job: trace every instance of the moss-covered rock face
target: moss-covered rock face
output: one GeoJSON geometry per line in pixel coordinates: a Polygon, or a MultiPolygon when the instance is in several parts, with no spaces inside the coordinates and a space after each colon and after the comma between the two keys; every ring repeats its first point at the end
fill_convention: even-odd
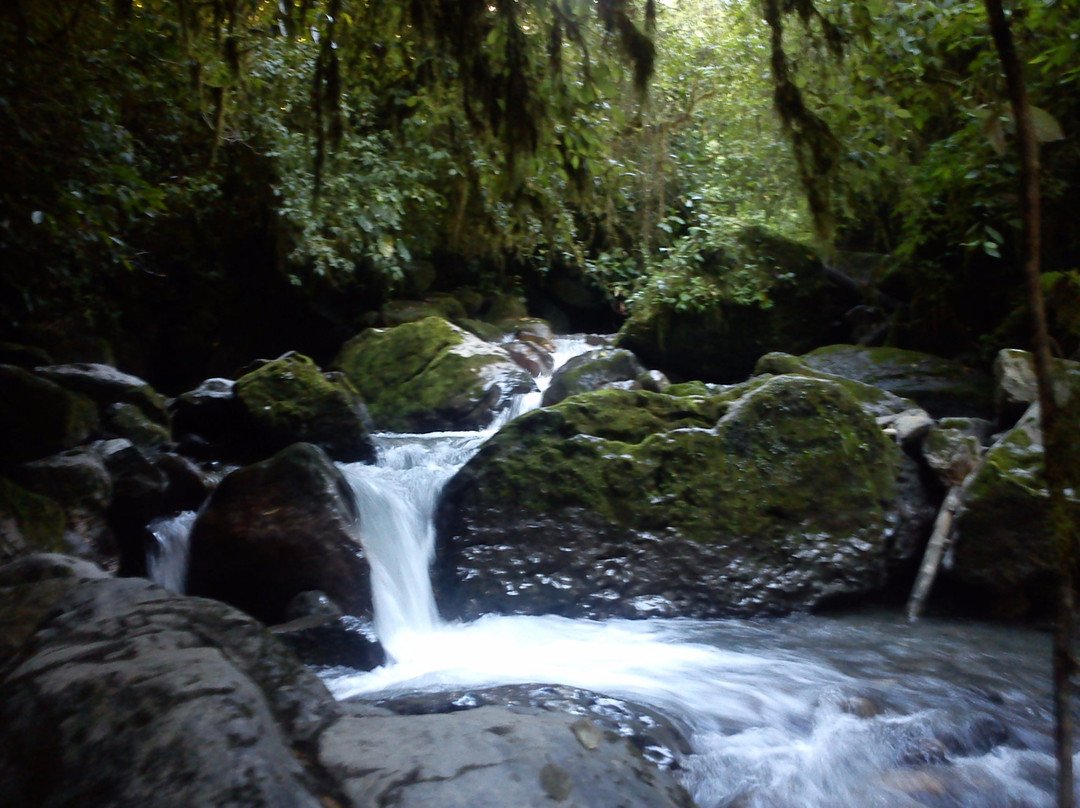
{"type": "Polygon", "coordinates": [[[660,369],[673,378],[725,382],[741,381],[750,373],[757,359],[769,351],[801,353],[837,339],[834,322],[853,302],[828,280],[823,265],[811,249],[757,228],[749,228],[738,236],[738,257],[720,254],[704,257],[705,281],[716,286],[716,302],[701,310],[679,310],[673,302],[655,299],[638,306],[619,332],[617,345],[631,350],[650,366],[660,369]],[[741,274],[753,288],[753,294],[725,280],[741,274]]]}
{"type": "Polygon", "coordinates": [[[18,462],[40,458],[72,447],[86,440],[98,426],[98,412],[94,402],[85,396],[71,392],[52,382],[15,367],[0,365],[0,459],[18,462]]]}
{"type": "Polygon", "coordinates": [[[677,396],[639,391],[605,390],[580,395],[517,419],[495,436],[445,488],[438,515],[439,593],[445,612],[466,617],[492,611],[600,616],[657,614],[703,616],[786,612],[872,591],[883,583],[891,541],[901,526],[895,503],[902,460],[899,450],[842,387],[828,381],[792,376],[756,380],[716,396],[677,396]]]}
{"type": "Polygon", "coordinates": [[[345,344],[333,364],[344,372],[368,405],[374,424],[380,429],[405,432],[418,432],[487,426],[508,403],[514,393],[527,391],[535,385],[532,377],[518,366],[505,351],[440,318],[429,318],[388,329],[368,329],[345,344]]]}
{"type": "MultiPolygon", "coordinates": [[[[988,450],[981,465],[967,482],[962,492],[961,507],[955,522],[955,542],[948,567],[950,580],[957,582],[984,596],[989,613],[1001,617],[1043,616],[1052,613],[1056,571],[1058,567],[1057,555],[1052,545],[1049,518],[1049,496],[1044,475],[1042,436],[1038,421],[1038,408],[1034,405],[1023,418],[988,450]]],[[[1074,489],[1069,498],[1069,511],[1074,524],[1080,524],[1080,498],[1074,489]]]]}
{"type": "Polygon", "coordinates": [[[956,362],[920,352],[891,348],[848,345],[832,345],[817,349],[799,358],[802,364],[814,370],[865,383],[912,400],[935,417],[952,416],[989,416],[992,412],[992,385],[989,376],[956,362]]]}
{"type": "Polygon", "coordinates": [[[37,374],[65,388],[88,396],[103,408],[117,402],[135,405],[148,419],[165,426],[169,424],[165,398],[143,379],[124,373],[109,365],[97,363],[78,363],[74,364],[46,366],[35,370],[37,374]]]}
{"type": "Polygon", "coordinates": [[[264,364],[237,380],[232,392],[254,426],[253,430],[270,453],[296,442],[307,442],[322,446],[333,459],[347,462],[374,462],[375,450],[364,423],[363,403],[357,393],[346,380],[328,379],[310,358],[294,353],[264,364]]]}
{"type": "Polygon", "coordinates": [[[754,376],[790,374],[828,380],[840,385],[870,414],[876,417],[898,414],[919,407],[913,400],[901,397],[878,387],[831,373],[813,369],[799,358],[782,352],[772,352],[760,358],[754,369],[754,376]]]}
{"type": "Polygon", "coordinates": [[[64,552],[69,549],[65,540],[67,522],[63,509],[53,499],[28,491],[5,478],[0,477],[0,565],[16,558],[38,552],[64,552]]]}

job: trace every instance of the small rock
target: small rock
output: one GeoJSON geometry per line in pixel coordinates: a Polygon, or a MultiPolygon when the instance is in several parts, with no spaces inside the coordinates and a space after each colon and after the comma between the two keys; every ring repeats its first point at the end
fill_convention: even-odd
{"type": "Polygon", "coordinates": [[[597,749],[602,739],[603,735],[600,729],[588,718],[582,718],[574,723],[571,728],[576,737],[583,747],[591,751],[597,749]]]}

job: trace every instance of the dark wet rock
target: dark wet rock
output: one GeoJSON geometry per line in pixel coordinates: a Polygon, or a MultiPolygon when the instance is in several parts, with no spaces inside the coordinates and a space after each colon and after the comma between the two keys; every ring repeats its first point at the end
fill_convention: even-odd
{"type": "Polygon", "coordinates": [[[359,394],[343,379],[326,377],[310,358],[291,352],[261,366],[237,379],[232,391],[253,426],[249,432],[256,436],[264,456],[298,442],[312,443],[325,449],[332,459],[346,462],[372,462],[375,458],[375,448],[365,425],[366,415],[359,394]]]}
{"type": "Polygon", "coordinates": [[[0,477],[0,564],[36,552],[67,552],[71,549],[66,541],[68,524],[63,509],[55,500],[26,490],[8,479],[0,477]]]}
{"type": "MultiPolygon", "coordinates": [[[[797,375],[827,380],[841,385],[860,405],[867,412],[875,417],[891,419],[899,414],[920,409],[913,400],[901,397],[875,386],[811,368],[798,357],[780,352],[774,352],[761,357],[754,369],[754,376],[771,375],[797,375]]],[[[674,385],[681,389],[683,385],[674,385]]]]}
{"type": "MultiPolygon", "coordinates": [[[[999,425],[1006,428],[1015,424],[1031,404],[1038,402],[1038,394],[1033,355],[1029,352],[1016,349],[1002,349],[996,356],[993,367],[995,384],[994,391],[994,405],[999,425]]],[[[1055,394],[1058,398],[1064,399],[1074,392],[1080,392],[1080,362],[1054,359],[1052,363],[1052,373],[1054,378],[1055,394]]]]}
{"type": "Polygon", "coordinates": [[[414,322],[433,316],[455,321],[466,318],[468,314],[464,305],[454,297],[443,295],[431,297],[423,300],[397,300],[386,303],[381,310],[381,317],[383,325],[392,327],[406,323],[414,322]]]}
{"type": "MultiPolygon", "coordinates": [[[[1044,475],[1042,435],[1038,419],[1038,405],[1033,405],[1020,421],[987,450],[980,466],[964,485],[954,528],[955,541],[947,565],[949,578],[985,595],[995,616],[1004,617],[1040,616],[1051,612],[1059,553],[1053,544],[1049,516],[1049,496],[1044,475]]],[[[1066,495],[1067,510],[1074,524],[1080,523],[1080,500],[1075,484],[1066,495]]],[[[1078,420],[1076,411],[1066,407],[1062,417],[1078,420]]],[[[1075,446],[1065,450],[1075,452],[1075,446]]]]}
{"type": "Polygon", "coordinates": [[[37,459],[71,448],[87,440],[98,426],[99,419],[97,408],[91,399],[17,367],[2,365],[0,369],[0,461],[20,462],[37,459]]]}
{"type": "Polygon", "coordinates": [[[171,408],[174,434],[182,451],[195,457],[221,459],[252,460],[256,441],[253,425],[240,401],[234,394],[235,381],[223,378],[212,378],[204,381],[195,389],[184,393],[172,401],[171,408]]]}
{"type": "Polygon", "coordinates": [[[38,366],[54,364],[52,358],[48,352],[39,347],[4,341],[0,341],[0,365],[10,365],[29,370],[38,366]]]}
{"type": "Polygon", "coordinates": [[[124,402],[116,402],[104,407],[102,413],[104,430],[108,435],[127,439],[140,448],[149,450],[158,449],[169,445],[172,441],[171,433],[168,427],[146,416],[138,406],[124,402]]]}
{"type": "Polygon", "coordinates": [[[100,558],[113,555],[115,551],[114,538],[107,522],[106,514],[113,495],[113,481],[101,457],[92,450],[76,449],[16,467],[12,472],[12,479],[30,491],[53,500],[63,508],[66,521],[67,552],[74,552],[81,549],[100,558]]]}
{"type": "Polygon", "coordinates": [[[153,456],[152,463],[164,476],[166,484],[162,513],[189,510],[197,510],[210,494],[215,484],[213,478],[184,456],[173,453],[160,453],[153,456]]]}
{"type": "Polygon", "coordinates": [[[936,418],[948,416],[988,416],[992,411],[992,386],[989,376],[954,361],[919,352],[893,348],[876,348],[852,345],[833,345],[816,349],[798,359],[811,369],[862,382],[912,400],[936,418]]]}
{"type": "Polygon", "coordinates": [[[532,715],[502,707],[484,706],[447,714],[413,715],[361,715],[344,718],[322,735],[319,762],[341,779],[346,794],[358,805],[441,806],[448,808],[541,808],[555,804],[577,808],[690,806],[694,804],[671,772],[664,771],[645,758],[633,741],[597,727],[591,720],[562,713],[535,711],[532,715]]]}
{"type": "Polygon", "coordinates": [[[335,616],[311,615],[273,626],[270,631],[306,664],[316,666],[344,666],[358,670],[371,670],[386,663],[386,655],[371,626],[351,616],[335,616]]]}
{"type": "Polygon", "coordinates": [[[554,358],[551,352],[533,341],[516,340],[500,345],[510,356],[514,361],[534,377],[551,373],[554,366],[554,358]]]}
{"type": "Polygon", "coordinates": [[[824,266],[811,249],[758,228],[748,228],[739,234],[730,249],[717,249],[703,256],[698,283],[712,284],[716,293],[713,301],[698,309],[684,310],[663,291],[640,301],[620,331],[617,346],[630,349],[646,364],[660,369],[673,378],[725,382],[737,382],[749,375],[759,357],[773,350],[796,354],[836,341],[839,316],[855,302],[850,293],[835,286],[828,278],[824,266]],[[736,271],[743,280],[733,285],[729,279],[736,271]]]}
{"type": "Polygon", "coordinates": [[[345,612],[360,615],[371,613],[369,568],[359,541],[358,515],[352,492],[341,473],[322,450],[310,444],[294,444],[265,461],[236,470],[224,478],[198,516],[192,530],[187,592],[226,601],[270,624],[283,621],[289,602],[299,593],[311,590],[325,591],[345,612]]]}
{"type": "Polygon", "coordinates": [[[286,621],[292,621],[307,618],[335,619],[342,616],[341,608],[330,599],[326,593],[316,590],[312,590],[299,593],[290,600],[286,608],[286,621]]]}
{"type": "Polygon", "coordinates": [[[639,389],[637,378],[647,372],[633,353],[625,349],[602,348],[572,358],[556,371],[543,397],[543,406],[550,406],[572,395],[606,388],[619,387],[626,389],[639,389]]]}
{"type": "Polygon", "coordinates": [[[141,378],[122,372],[109,365],[96,363],[76,363],[74,364],[45,366],[34,369],[36,374],[70,390],[87,395],[103,408],[118,402],[134,405],[148,418],[166,427],[169,422],[165,399],[141,378]]]}
{"type": "Polygon", "coordinates": [[[512,360],[507,352],[440,318],[430,318],[389,329],[368,329],[345,344],[333,365],[345,373],[367,403],[374,423],[380,429],[411,432],[487,426],[510,402],[513,394],[534,388],[533,378],[512,360]]]}
{"type": "Polygon", "coordinates": [[[599,616],[773,614],[867,594],[882,586],[892,553],[902,553],[896,539],[907,532],[901,498],[904,456],[841,386],[822,380],[785,376],[757,379],[713,397],[673,396],[638,391],[604,390],[578,396],[515,420],[494,437],[446,486],[438,510],[438,590],[444,613],[470,617],[490,611],[599,616]]]}
{"type": "Polygon", "coordinates": [[[127,440],[119,438],[95,444],[95,451],[100,455],[113,482],[113,494],[108,511],[108,520],[116,539],[119,556],[119,574],[126,575],[146,575],[146,554],[153,541],[147,527],[152,520],[169,512],[166,496],[169,488],[168,476],[153,461],[151,457],[127,440]]]}
{"type": "Polygon", "coordinates": [[[335,795],[309,754],[323,729],[338,716],[336,705],[319,680],[291,656],[252,619],[221,603],[171,595],[141,579],[88,578],[78,570],[44,580],[0,573],[3,637],[20,636],[20,647],[0,670],[0,793],[13,804],[49,806],[74,805],[283,808],[316,808],[335,795]]]}

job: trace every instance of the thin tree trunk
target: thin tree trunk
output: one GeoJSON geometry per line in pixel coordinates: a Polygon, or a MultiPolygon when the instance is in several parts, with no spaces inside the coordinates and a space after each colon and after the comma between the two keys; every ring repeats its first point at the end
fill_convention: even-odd
{"type": "Polygon", "coordinates": [[[951,529],[959,503],[962,484],[956,484],[950,487],[937,516],[931,537],[927,545],[916,581],[907,604],[906,612],[909,619],[914,620],[920,617],[924,604],[936,577],[942,560],[950,543],[951,529]]]}
{"type": "Polygon", "coordinates": [[[1048,527],[1059,556],[1058,612],[1053,641],[1053,670],[1055,713],[1055,742],[1058,771],[1057,808],[1074,808],[1073,731],[1071,716],[1071,678],[1075,665],[1071,647],[1075,621],[1072,586],[1074,563],[1073,541],[1066,512],[1065,485],[1066,466],[1057,403],[1054,399],[1049,338],[1040,275],[1041,238],[1038,142],[1033,127],[1021,65],[1000,0],[984,0],[991,31],[1005,75],[1015,121],[1020,162],[1020,209],[1023,225],[1022,252],[1033,331],[1033,344],[1043,437],[1046,479],[1050,495],[1050,515],[1048,527]]]}

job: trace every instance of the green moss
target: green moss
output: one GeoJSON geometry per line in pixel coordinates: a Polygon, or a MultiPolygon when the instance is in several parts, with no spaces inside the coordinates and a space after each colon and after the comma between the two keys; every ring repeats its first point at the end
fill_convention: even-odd
{"type": "Polygon", "coordinates": [[[50,498],[30,492],[5,478],[0,478],[0,520],[9,523],[0,526],[0,564],[16,556],[36,552],[65,552],[68,548],[64,538],[67,522],[62,507],[50,498]]]}
{"type": "Polygon", "coordinates": [[[276,360],[266,363],[237,380],[234,393],[260,432],[279,448],[295,441],[308,441],[324,447],[334,458],[348,461],[370,459],[372,452],[360,414],[362,405],[358,394],[344,377],[337,381],[331,381],[310,358],[299,354],[289,354],[276,360]]]}
{"type": "Polygon", "coordinates": [[[576,396],[552,408],[532,413],[509,425],[483,449],[471,465],[476,475],[476,496],[491,502],[511,501],[538,514],[549,514],[561,508],[583,508],[620,527],[643,531],[674,529],[694,542],[713,543],[748,537],[761,553],[787,554],[805,534],[846,539],[863,533],[868,540],[882,540],[885,507],[894,495],[900,452],[842,387],[823,380],[785,376],[741,386],[742,396],[682,397],[639,391],[603,390],[576,396]]]}
{"type": "Polygon", "coordinates": [[[827,380],[839,385],[870,414],[876,416],[898,413],[920,407],[915,401],[894,394],[879,387],[832,373],[810,367],[799,358],[782,352],[772,352],[761,357],[755,365],[754,376],[787,374],[827,380]]]}
{"type": "Polygon", "coordinates": [[[389,329],[369,329],[346,343],[333,365],[344,372],[368,404],[373,419],[379,428],[400,431],[441,427],[446,420],[462,419],[466,422],[491,397],[497,398],[510,391],[496,388],[496,376],[501,373],[511,388],[531,385],[531,377],[515,366],[503,351],[485,343],[441,318],[433,317],[389,329]]]}

